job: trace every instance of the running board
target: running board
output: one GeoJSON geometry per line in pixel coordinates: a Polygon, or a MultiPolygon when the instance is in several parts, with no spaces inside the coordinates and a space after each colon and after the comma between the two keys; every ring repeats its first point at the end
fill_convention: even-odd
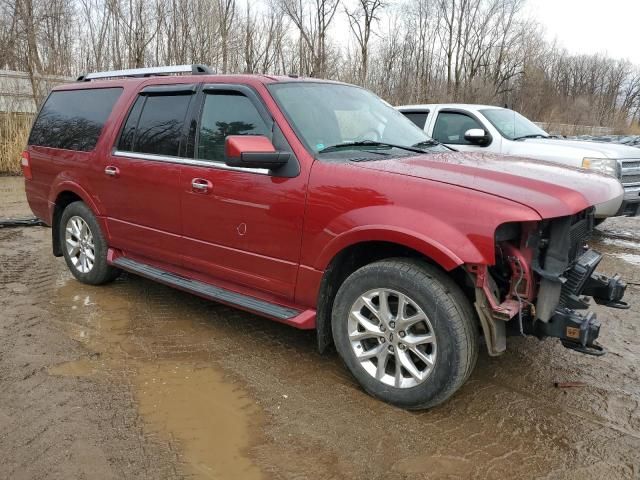
{"type": "Polygon", "coordinates": [[[288,323],[298,324],[299,320],[294,317],[307,317],[306,312],[278,305],[195,280],[190,279],[125,257],[119,257],[112,261],[113,265],[124,270],[197,295],[207,299],[235,306],[288,323]]]}

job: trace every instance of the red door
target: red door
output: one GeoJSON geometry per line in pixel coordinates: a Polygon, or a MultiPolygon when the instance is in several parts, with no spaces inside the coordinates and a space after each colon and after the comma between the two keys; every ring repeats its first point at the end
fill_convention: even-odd
{"type": "Polygon", "coordinates": [[[300,249],[304,204],[304,196],[298,179],[281,179],[262,174],[226,170],[214,167],[190,167],[184,166],[182,174],[184,188],[182,200],[183,210],[183,229],[185,238],[184,263],[186,267],[220,278],[288,298],[293,298],[300,249]],[[208,192],[192,186],[194,180],[201,183],[208,182],[208,192]]]}
{"type": "Polygon", "coordinates": [[[180,226],[180,165],[161,161],[137,158],[135,153],[117,152],[107,158],[104,174],[105,180],[102,198],[107,214],[106,220],[111,240],[110,247],[122,249],[135,256],[140,256],[171,264],[180,265],[181,260],[179,244],[180,226]]]}
{"type": "Polygon", "coordinates": [[[125,250],[129,255],[142,257],[163,263],[181,265],[182,258],[180,197],[181,193],[180,172],[181,153],[184,149],[185,120],[195,93],[194,85],[178,85],[163,87],[155,86],[143,89],[137,97],[125,124],[115,150],[106,155],[100,192],[102,202],[105,206],[111,246],[125,250]]]}
{"type": "MultiPolygon", "coordinates": [[[[234,90],[229,87],[205,86],[195,151],[197,165],[184,165],[181,173],[183,234],[185,238],[184,266],[228,281],[274,294],[292,300],[298,267],[303,223],[305,180],[296,172],[287,176],[277,176],[258,169],[232,169],[223,164],[224,140],[227,135],[247,134],[272,136],[272,121],[257,97],[246,88],[238,87],[234,90]]],[[[274,142],[279,149],[288,148],[283,138],[279,136],[274,142]]],[[[292,155],[291,162],[298,162],[292,155]]]]}

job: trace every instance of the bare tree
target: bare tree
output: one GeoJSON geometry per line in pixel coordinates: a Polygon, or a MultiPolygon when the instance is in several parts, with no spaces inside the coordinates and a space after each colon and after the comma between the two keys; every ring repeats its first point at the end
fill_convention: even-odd
{"type": "Polygon", "coordinates": [[[222,59],[222,73],[228,73],[229,53],[229,38],[236,13],[236,7],[235,0],[217,0],[218,8],[218,18],[219,24],[218,31],[221,39],[222,59]]]}
{"type": "Polygon", "coordinates": [[[90,63],[92,68],[100,69],[107,68],[110,61],[108,47],[108,30],[110,25],[113,12],[109,5],[101,0],[80,0],[81,12],[86,29],[85,34],[90,50],[86,52],[91,59],[87,59],[90,63]]]}
{"type": "Polygon", "coordinates": [[[39,80],[43,72],[42,64],[40,59],[39,46],[36,35],[38,30],[35,7],[32,0],[16,0],[16,17],[19,27],[19,32],[24,40],[24,64],[29,75],[32,88],[33,95],[37,103],[40,103],[42,96],[39,80]]]}
{"type": "Polygon", "coordinates": [[[364,86],[367,82],[367,78],[369,57],[369,44],[372,31],[373,23],[379,20],[377,12],[385,6],[382,0],[358,0],[358,7],[350,12],[346,7],[345,12],[348,18],[350,27],[360,50],[360,62],[359,83],[364,86]]]}
{"type": "Polygon", "coordinates": [[[341,6],[340,0],[260,0],[241,5],[234,0],[0,0],[0,61],[2,68],[27,71],[30,77],[32,93],[39,102],[48,89],[42,79],[51,74],[71,76],[85,70],[136,67],[160,64],[205,63],[222,72],[294,73],[343,80],[368,86],[392,103],[456,101],[508,104],[537,120],[623,127],[640,121],[640,72],[635,65],[603,55],[572,55],[553,42],[546,41],[537,23],[526,17],[523,0],[355,0],[341,6]],[[344,11],[353,41],[345,45],[332,31],[338,8],[344,11]]]}
{"type": "Polygon", "coordinates": [[[339,4],[339,0],[314,0],[313,8],[308,9],[302,0],[280,0],[279,4],[282,11],[295,25],[299,34],[299,46],[301,71],[312,76],[324,77],[327,73],[327,40],[328,30],[334,18],[339,4]],[[304,60],[306,52],[311,56],[310,66],[305,65],[304,60]]]}

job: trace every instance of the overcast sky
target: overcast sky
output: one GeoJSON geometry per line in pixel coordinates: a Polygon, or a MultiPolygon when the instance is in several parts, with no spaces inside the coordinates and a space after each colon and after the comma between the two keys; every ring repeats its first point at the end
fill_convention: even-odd
{"type": "Polygon", "coordinates": [[[545,27],[548,39],[557,39],[559,43],[574,53],[607,53],[612,57],[629,59],[640,66],[640,0],[528,0],[528,10],[545,27]]]}

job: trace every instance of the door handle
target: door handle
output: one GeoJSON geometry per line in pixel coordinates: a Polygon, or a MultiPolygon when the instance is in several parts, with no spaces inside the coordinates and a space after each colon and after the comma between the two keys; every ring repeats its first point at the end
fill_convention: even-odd
{"type": "Polygon", "coordinates": [[[120,172],[118,168],[114,166],[108,166],[106,167],[105,168],[104,173],[109,176],[116,177],[118,177],[120,172]]]}
{"type": "Polygon", "coordinates": [[[205,179],[199,178],[193,178],[191,184],[193,193],[208,193],[211,189],[213,185],[210,181],[205,179]]]}

